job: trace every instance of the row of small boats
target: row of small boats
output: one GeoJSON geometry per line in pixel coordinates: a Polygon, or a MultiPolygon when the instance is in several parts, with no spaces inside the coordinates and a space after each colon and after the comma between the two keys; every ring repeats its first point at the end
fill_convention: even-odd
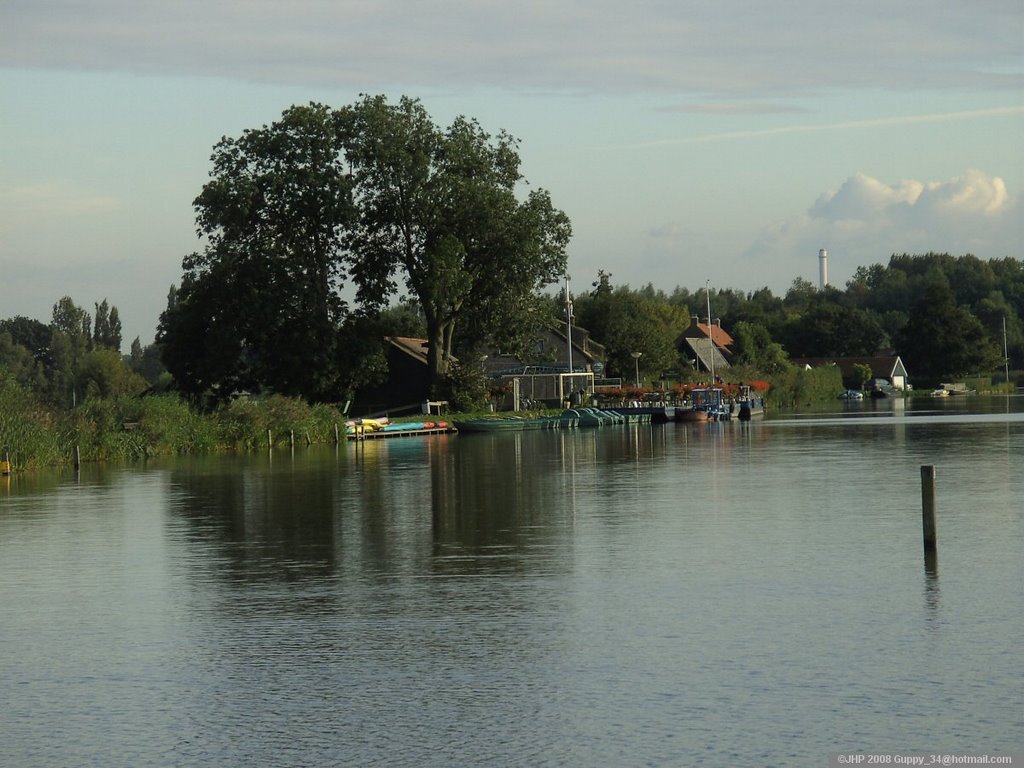
{"type": "MultiPolygon", "coordinates": [[[[631,423],[651,423],[656,408],[629,408],[621,411],[595,408],[569,408],[556,415],[500,415],[453,419],[450,425],[445,421],[391,422],[387,418],[351,420],[347,424],[347,433],[351,438],[385,437],[403,434],[418,434],[451,431],[452,427],[462,433],[567,429],[597,427],[631,423]]],[[[746,396],[725,404],[720,388],[711,388],[704,390],[694,390],[689,408],[662,408],[658,414],[660,421],[694,422],[723,421],[732,419],[747,420],[763,413],[763,398],[746,396]]]]}
{"type": "Polygon", "coordinates": [[[346,421],[346,435],[357,438],[371,436],[381,437],[405,434],[412,434],[438,432],[445,432],[449,430],[449,422],[443,421],[392,422],[386,417],[380,418],[365,418],[346,421]]]}
{"type": "Polygon", "coordinates": [[[617,424],[634,423],[650,420],[650,416],[621,414],[617,412],[593,408],[573,408],[556,415],[530,416],[500,416],[465,419],[457,419],[452,422],[459,432],[485,432],[520,431],[542,429],[568,429],[584,427],[598,427],[617,424]]]}

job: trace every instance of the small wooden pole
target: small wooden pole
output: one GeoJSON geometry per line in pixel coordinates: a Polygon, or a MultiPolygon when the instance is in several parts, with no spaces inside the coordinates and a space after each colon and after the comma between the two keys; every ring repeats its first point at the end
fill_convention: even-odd
{"type": "Polygon", "coordinates": [[[294,430],[289,430],[289,445],[292,450],[294,450],[295,444],[294,430]]]}
{"type": "Polygon", "coordinates": [[[80,447],[77,445],[75,445],[73,455],[73,465],[76,470],[80,468],[80,462],[81,464],[80,455],[80,447]]]}
{"type": "Polygon", "coordinates": [[[339,438],[339,427],[336,422],[334,425],[334,441],[335,445],[338,445],[340,441],[339,438]]]}
{"type": "Polygon", "coordinates": [[[312,445],[311,444],[311,439],[310,435],[308,431],[306,431],[305,435],[307,447],[312,445]]]}
{"type": "Polygon", "coordinates": [[[273,446],[272,433],[270,429],[268,429],[267,432],[268,445],[268,449],[272,450],[273,446]]]}
{"type": "Polygon", "coordinates": [[[935,489],[936,469],[935,465],[921,465],[922,519],[924,548],[926,553],[937,551],[936,504],[935,489]]]}

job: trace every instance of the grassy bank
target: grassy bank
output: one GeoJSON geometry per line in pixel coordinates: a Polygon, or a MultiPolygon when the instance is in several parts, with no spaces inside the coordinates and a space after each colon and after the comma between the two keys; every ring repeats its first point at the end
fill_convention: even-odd
{"type": "MultiPolygon", "coordinates": [[[[298,444],[329,444],[334,442],[337,428],[343,439],[345,416],[333,405],[310,405],[301,400],[277,396],[240,399],[211,412],[200,411],[176,395],[166,394],[142,397],[91,398],[70,412],[49,410],[34,394],[7,377],[0,376],[0,458],[7,454],[16,471],[73,463],[76,447],[82,462],[131,461],[150,456],[258,450],[274,446],[288,446],[292,438],[298,444]]],[[[807,370],[794,369],[772,379],[767,399],[770,408],[790,409],[832,399],[843,389],[838,368],[807,370]]]]}
{"type": "Polygon", "coordinates": [[[278,396],[256,399],[242,399],[209,413],[198,411],[176,395],[91,399],[68,413],[48,410],[33,394],[8,379],[0,378],[0,456],[7,453],[16,471],[72,463],[77,446],[81,461],[129,461],[149,456],[224,451],[242,451],[289,444],[293,434],[296,443],[333,443],[336,425],[343,436],[345,418],[337,408],[325,405],[311,406],[302,401],[278,396]]]}

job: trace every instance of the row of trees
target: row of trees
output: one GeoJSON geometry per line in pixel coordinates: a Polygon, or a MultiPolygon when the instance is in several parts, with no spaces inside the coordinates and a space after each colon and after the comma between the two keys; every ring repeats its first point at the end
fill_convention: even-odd
{"type": "MultiPolygon", "coordinates": [[[[154,346],[143,349],[136,339],[126,360],[120,357],[121,327],[116,307],[97,302],[92,316],[66,297],[56,304],[50,324],[22,318],[0,321],[0,364],[56,405],[73,405],[81,394],[135,391],[156,380],[165,364],[179,390],[194,398],[227,399],[239,391],[272,392],[318,401],[340,401],[351,391],[385,375],[384,335],[426,336],[435,391],[452,385],[464,371],[452,370],[453,359],[476,360],[496,347],[527,359],[539,327],[563,323],[567,297],[544,292],[564,275],[571,224],[544,190],[528,189],[520,172],[517,140],[503,132],[491,136],[474,120],[460,116],[447,126],[436,125],[418,100],[367,96],[338,110],[318,104],[288,108],[277,122],[218,142],[213,151],[211,177],[194,202],[197,230],[205,248],[184,258],[181,284],[171,289],[154,346]],[[352,304],[342,299],[345,286],[355,290],[352,304]]],[[[901,353],[913,377],[923,382],[1001,368],[1003,328],[1013,368],[1024,368],[1024,265],[1012,258],[984,262],[970,255],[893,256],[887,265],[862,266],[845,288],[821,291],[799,278],[782,298],[769,291],[662,289],[614,286],[611,273],[599,272],[591,290],[572,297],[576,321],[607,347],[609,374],[630,378],[638,352],[648,374],[686,375],[676,342],[695,314],[705,314],[707,305],[734,339],[734,363],[767,375],[785,371],[791,357],[867,356],[889,347],[901,353]]]]}
{"type": "MultiPolygon", "coordinates": [[[[539,325],[558,323],[566,300],[543,292],[565,273],[570,223],[542,189],[523,193],[517,141],[504,132],[491,136],[474,120],[459,116],[447,127],[436,125],[418,100],[369,96],[337,110],[318,104],[289,108],[276,123],[222,140],[213,149],[211,178],[195,201],[197,228],[207,247],[184,260],[181,288],[171,296],[157,333],[166,364],[183,392],[223,399],[238,391],[273,391],[314,400],[334,400],[384,374],[382,338],[388,332],[425,335],[435,390],[446,386],[452,359],[475,360],[495,347],[527,353],[539,325]],[[340,298],[347,283],[356,290],[352,307],[340,298]],[[406,297],[395,307],[386,306],[397,293],[406,297]]],[[[998,368],[997,323],[1005,319],[1016,368],[1021,365],[1021,262],[930,254],[893,257],[889,264],[861,268],[846,288],[821,291],[798,279],[783,298],[764,288],[751,292],[718,289],[711,298],[713,312],[735,339],[735,361],[768,374],[784,370],[790,357],[871,355],[886,347],[899,349],[916,377],[927,379],[998,368]]],[[[609,372],[625,377],[640,351],[647,371],[684,374],[676,343],[693,313],[705,314],[707,293],[612,285],[610,274],[600,271],[591,291],[574,297],[576,320],[607,346],[609,372]]]]}
{"type": "MultiPolygon", "coordinates": [[[[1024,263],[1011,257],[985,262],[971,255],[957,257],[932,253],[923,255],[894,255],[887,265],[860,267],[844,289],[829,287],[822,292],[806,280],[796,279],[784,296],[775,296],[767,287],[750,292],[733,289],[711,290],[711,313],[733,337],[733,363],[770,375],[785,369],[791,358],[871,356],[889,348],[901,354],[912,376],[923,384],[978,373],[991,373],[1004,368],[1004,332],[1010,368],[1024,369],[1024,263]]],[[[601,271],[589,292],[573,297],[575,322],[590,330],[594,339],[606,345],[610,375],[632,378],[635,352],[642,352],[643,368],[651,374],[685,375],[675,342],[691,321],[691,313],[705,319],[709,297],[705,289],[694,291],[678,286],[669,294],[650,285],[637,289],[612,285],[611,274],[601,271]]],[[[549,316],[564,315],[565,294],[550,300],[549,316]]]]}
{"type": "Polygon", "coordinates": [[[53,406],[60,408],[72,407],[90,396],[136,394],[157,383],[164,372],[157,346],[143,347],[137,337],[132,343],[130,356],[121,356],[121,324],[117,308],[104,300],[95,304],[95,311],[92,315],[66,295],[54,305],[50,323],[20,316],[0,320],[0,370],[53,406]]]}

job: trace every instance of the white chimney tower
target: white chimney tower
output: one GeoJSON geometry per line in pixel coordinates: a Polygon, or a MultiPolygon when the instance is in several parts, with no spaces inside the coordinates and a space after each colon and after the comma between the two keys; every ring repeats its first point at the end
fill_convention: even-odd
{"type": "Polygon", "coordinates": [[[826,249],[819,249],[819,290],[824,291],[828,283],[828,265],[827,260],[828,254],[826,249]]]}

